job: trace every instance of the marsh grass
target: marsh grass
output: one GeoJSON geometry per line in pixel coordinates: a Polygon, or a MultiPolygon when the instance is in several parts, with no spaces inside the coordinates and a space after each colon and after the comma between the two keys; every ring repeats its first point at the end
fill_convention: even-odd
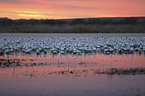
{"type": "Polygon", "coordinates": [[[28,24],[24,24],[22,25],[13,25],[0,27],[0,33],[145,33],[145,25],[143,24],[56,24],[52,25],[44,24],[34,24],[36,25],[28,24]]]}
{"type": "Polygon", "coordinates": [[[116,68],[110,68],[112,69],[102,70],[99,69],[98,71],[97,69],[95,73],[98,74],[109,74],[114,75],[112,74],[123,75],[134,75],[138,74],[143,75],[145,74],[145,68],[128,68],[124,69],[116,68]]]}

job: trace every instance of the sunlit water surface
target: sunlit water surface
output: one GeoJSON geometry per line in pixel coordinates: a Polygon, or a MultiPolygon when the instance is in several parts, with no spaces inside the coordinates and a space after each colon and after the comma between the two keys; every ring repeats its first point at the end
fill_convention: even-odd
{"type": "MultiPolygon", "coordinates": [[[[97,74],[98,70],[108,70],[112,68],[123,69],[145,68],[145,57],[144,53],[140,53],[126,54],[119,54],[115,53],[111,54],[103,54],[99,52],[95,52],[87,54],[83,53],[80,55],[76,55],[68,53],[64,54],[58,53],[56,56],[49,51],[45,55],[42,51],[42,53],[38,55],[35,53],[29,54],[25,54],[21,52],[15,52],[11,54],[5,54],[0,57],[0,63],[9,62],[13,64],[6,66],[1,64],[0,71],[0,96],[145,96],[145,74],[106,74],[108,73],[102,74],[97,74]]],[[[1,35],[6,36],[6,33],[1,35]]],[[[124,36],[126,34],[121,34],[124,36]]],[[[109,34],[105,36],[110,36],[109,34]]],[[[18,34],[18,36],[20,35],[22,34],[18,34]]],[[[79,35],[74,34],[77,36],[79,35]]],[[[88,35],[83,35],[86,36],[88,35]]],[[[140,36],[142,35],[137,35],[140,36]]]]}

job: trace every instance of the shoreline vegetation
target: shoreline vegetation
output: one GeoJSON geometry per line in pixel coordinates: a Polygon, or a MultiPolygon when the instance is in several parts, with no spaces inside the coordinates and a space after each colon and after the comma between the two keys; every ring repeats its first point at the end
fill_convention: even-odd
{"type": "Polygon", "coordinates": [[[117,18],[100,18],[76,19],[65,19],[55,20],[45,19],[41,20],[33,19],[27,20],[25,19],[13,20],[6,18],[0,18],[0,33],[145,33],[145,17],[123,17],[117,18]]]}
{"type": "Polygon", "coordinates": [[[75,25],[65,25],[67,24],[59,25],[52,25],[38,24],[34,25],[28,24],[24,24],[26,25],[13,25],[0,28],[0,33],[145,33],[145,24],[141,24],[129,25],[131,24],[125,25],[121,24],[120,26],[120,24],[114,25],[109,24],[105,25],[94,24],[92,25],[79,24],[75,25]]]}
{"type": "MultiPolygon", "coordinates": [[[[88,72],[92,72],[96,74],[100,74],[115,75],[145,75],[145,68],[143,67],[139,67],[141,68],[114,68],[98,69],[93,69],[89,70],[91,69],[87,70],[88,69],[80,70],[66,70],[51,72],[48,74],[70,74],[79,73],[79,74],[87,72],[88,74],[88,72]]],[[[4,68],[17,67],[25,67],[40,66],[51,65],[51,63],[38,63],[34,60],[36,59],[28,59],[30,60],[22,59],[0,59],[1,63],[0,61],[0,68],[4,68]],[[35,61],[30,63],[29,64],[25,63],[25,61],[35,61]]],[[[83,64],[78,64],[81,65],[83,64]]]]}
{"type": "MultiPolygon", "coordinates": [[[[49,75],[52,74],[50,75],[55,74],[61,74],[66,75],[70,74],[68,75],[73,74],[80,74],[84,73],[93,72],[95,74],[100,74],[115,75],[145,75],[145,68],[143,67],[139,67],[141,68],[114,68],[98,69],[91,69],[87,70],[89,69],[77,70],[64,70],[52,72],[48,72],[49,75]]],[[[38,63],[34,60],[36,59],[28,59],[30,60],[22,59],[0,59],[1,63],[0,61],[0,68],[6,68],[15,67],[13,68],[20,67],[25,67],[40,66],[51,65],[51,63],[38,63]],[[31,63],[28,63],[30,64],[25,63],[25,61],[31,61],[31,63]],[[35,62],[32,62],[33,61],[35,62]]],[[[78,64],[81,65],[83,64],[78,64]]],[[[61,66],[60,64],[59,66],[61,66]]]]}

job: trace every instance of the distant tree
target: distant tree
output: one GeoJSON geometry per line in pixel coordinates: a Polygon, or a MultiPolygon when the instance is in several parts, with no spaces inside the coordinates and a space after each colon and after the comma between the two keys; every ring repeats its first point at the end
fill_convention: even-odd
{"type": "Polygon", "coordinates": [[[84,24],[85,23],[83,19],[74,19],[73,21],[72,19],[72,24],[84,24]]]}
{"type": "Polygon", "coordinates": [[[99,22],[102,24],[112,24],[114,22],[110,19],[104,19],[99,22]]]}
{"type": "Polygon", "coordinates": [[[137,19],[139,18],[136,17],[128,17],[124,18],[124,22],[123,20],[124,24],[136,24],[137,23],[137,19]]]}
{"type": "Polygon", "coordinates": [[[88,18],[87,24],[100,24],[100,18],[95,19],[97,18],[93,19],[95,18],[90,18],[89,20],[88,18]]]}
{"type": "Polygon", "coordinates": [[[0,19],[0,25],[6,26],[11,25],[13,24],[13,20],[9,19],[0,19]]]}
{"type": "Polygon", "coordinates": [[[39,20],[35,19],[29,19],[28,22],[30,24],[39,24],[39,20]]]}
{"type": "Polygon", "coordinates": [[[41,19],[40,22],[42,24],[55,24],[55,20],[51,19],[41,19]]]}
{"type": "Polygon", "coordinates": [[[56,24],[68,24],[68,22],[63,20],[55,20],[56,24]]]}

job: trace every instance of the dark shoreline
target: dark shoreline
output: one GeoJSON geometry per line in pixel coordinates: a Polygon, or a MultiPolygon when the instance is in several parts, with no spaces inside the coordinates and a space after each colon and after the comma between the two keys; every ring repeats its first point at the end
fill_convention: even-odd
{"type": "Polygon", "coordinates": [[[31,25],[33,24],[25,24],[23,25],[18,25],[2,26],[0,28],[0,33],[145,33],[145,24],[102,24],[104,25],[100,24],[80,24],[72,25],[66,24],[56,25],[58,24],[54,25],[40,24],[31,25]]]}

